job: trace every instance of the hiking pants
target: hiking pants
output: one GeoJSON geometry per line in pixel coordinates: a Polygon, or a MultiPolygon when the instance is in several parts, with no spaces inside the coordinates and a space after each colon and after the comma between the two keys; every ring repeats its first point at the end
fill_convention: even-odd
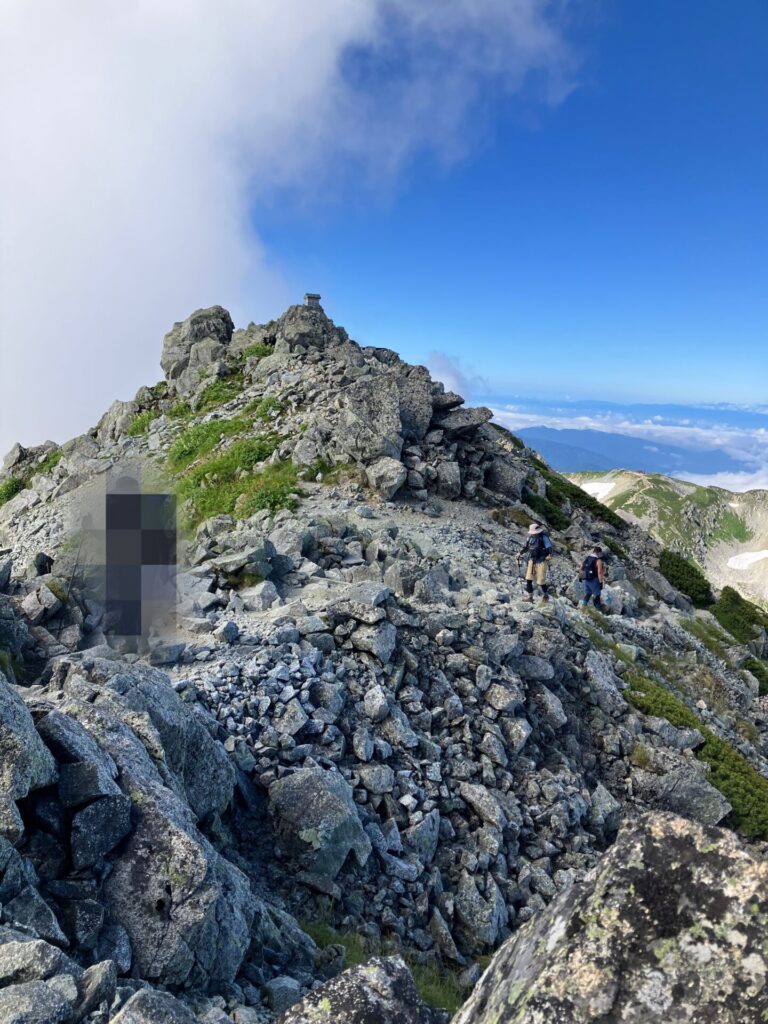
{"type": "Polygon", "coordinates": [[[546,594],[548,589],[546,581],[547,575],[547,565],[546,561],[538,562],[535,563],[529,559],[526,574],[526,590],[529,594],[533,592],[533,583],[534,579],[541,588],[543,593],[546,594]]]}
{"type": "Polygon", "coordinates": [[[584,600],[585,604],[589,604],[590,598],[594,598],[594,604],[596,608],[601,608],[601,598],[602,586],[603,586],[598,578],[584,581],[586,590],[584,600]]]}

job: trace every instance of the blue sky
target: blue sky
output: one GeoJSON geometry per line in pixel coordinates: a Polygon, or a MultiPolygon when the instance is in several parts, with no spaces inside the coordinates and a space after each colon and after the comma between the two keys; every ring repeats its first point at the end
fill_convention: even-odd
{"type": "Polygon", "coordinates": [[[672,3],[650,0],[641,4],[598,4],[569,34],[581,62],[574,90],[552,109],[528,102],[525,95],[484,97],[474,146],[460,162],[444,165],[431,153],[417,155],[395,186],[381,193],[346,173],[340,193],[314,205],[284,193],[255,209],[261,236],[298,291],[308,287],[324,293],[327,310],[364,343],[387,345],[420,362],[435,350],[455,361],[468,377],[484,377],[484,393],[532,392],[624,400],[764,402],[768,377],[768,60],[768,5],[750,0],[729,8],[711,0],[672,3]]]}
{"type": "MultiPolygon", "coordinates": [[[[768,319],[768,131],[768,6],[764,0],[642,0],[290,0],[162,0],[102,0],[6,0],[0,56],[4,156],[0,169],[0,379],[13,381],[0,408],[0,455],[15,442],[63,441],[95,424],[114,398],[130,399],[141,385],[158,381],[162,337],[173,323],[214,302],[230,309],[237,324],[270,320],[309,290],[322,292],[327,312],[363,344],[388,346],[511,416],[573,400],[655,403],[765,403],[768,319]]],[[[760,430],[746,440],[752,458],[760,430]]]]}

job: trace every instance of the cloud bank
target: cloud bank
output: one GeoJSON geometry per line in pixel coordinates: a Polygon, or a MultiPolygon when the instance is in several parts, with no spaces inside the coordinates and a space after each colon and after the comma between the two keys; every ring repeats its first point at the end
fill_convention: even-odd
{"type": "Polygon", "coordinates": [[[273,267],[251,223],[254,203],[287,186],[297,197],[333,188],[339,177],[353,173],[390,183],[410,157],[425,147],[452,161],[473,144],[473,114],[489,91],[513,94],[534,87],[541,102],[558,103],[573,86],[574,58],[565,38],[565,5],[534,0],[216,0],[5,0],[0,55],[0,129],[4,143],[0,174],[0,367],[6,387],[0,418],[0,454],[16,439],[26,443],[65,438],[93,424],[113,397],[129,398],[140,384],[155,381],[162,333],[195,308],[216,302],[229,306],[237,322],[274,314],[297,297],[273,267]]]}
{"type": "Polygon", "coordinates": [[[745,465],[743,471],[721,472],[704,475],[681,472],[676,474],[695,483],[737,491],[768,488],[768,411],[764,407],[656,405],[640,406],[630,404],[517,398],[513,401],[491,401],[495,419],[512,430],[541,426],[563,429],[601,430],[695,450],[699,453],[714,450],[726,453],[745,465]]]}

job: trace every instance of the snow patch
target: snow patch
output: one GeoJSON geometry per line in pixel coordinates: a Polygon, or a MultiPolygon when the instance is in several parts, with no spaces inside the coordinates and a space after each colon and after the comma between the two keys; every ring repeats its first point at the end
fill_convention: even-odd
{"type": "Polygon", "coordinates": [[[595,497],[598,501],[603,502],[615,487],[615,481],[591,481],[580,484],[581,488],[593,497],[595,497]]]}
{"type": "Polygon", "coordinates": [[[755,552],[747,552],[739,554],[730,558],[727,563],[729,568],[740,570],[744,570],[748,568],[753,564],[764,559],[768,558],[768,549],[755,552]]]}

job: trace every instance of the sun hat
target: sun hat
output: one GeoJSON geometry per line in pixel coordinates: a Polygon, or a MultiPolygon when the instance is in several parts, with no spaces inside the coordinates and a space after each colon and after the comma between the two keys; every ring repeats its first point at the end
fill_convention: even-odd
{"type": "Polygon", "coordinates": [[[536,535],[545,532],[543,527],[541,525],[532,523],[529,527],[528,532],[529,535],[536,535]]]}

